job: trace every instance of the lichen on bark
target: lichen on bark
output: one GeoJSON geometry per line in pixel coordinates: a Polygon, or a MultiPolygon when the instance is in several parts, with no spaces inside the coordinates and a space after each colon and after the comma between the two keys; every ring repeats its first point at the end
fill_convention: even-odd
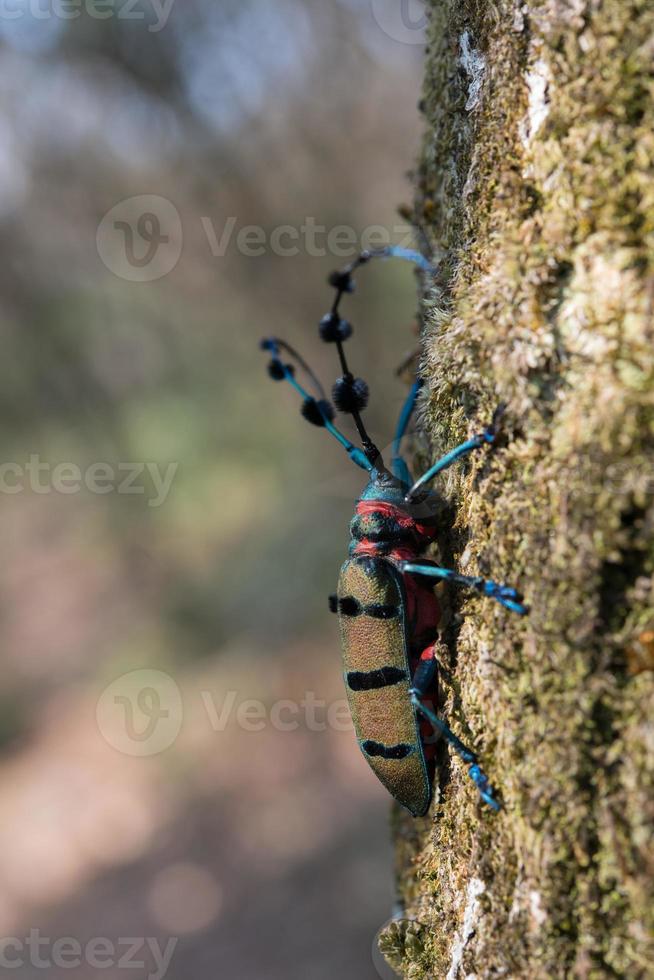
{"type": "Polygon", "coordinates": [[[435,287],[425,296],[422,371],[427,381],[420,422],[432,454],[480,429],[500,401],[507,404],[504,442],[446,476],[441,485],[454,510],[451,525],[440,544],[441,554],[466,573],[481,573],[523,588],[532,610],[524,621],[481,598],[460,594],[446,596],[449,663],[444,665],[443,710],[456,732],[475,747],[504,802],[501,815],[482,809],[462,764],[443,753],[439,793],[428,817],[417,821],[395,810],[398,883],[407,914],[382,936],[382,948],[403,975],[414,979],[654,977],[654,452],[654,73],[654,7],[650,0],[431,0],[424,102],[427,127],[416,183],[415,225],[440,266],[435,287]]]}

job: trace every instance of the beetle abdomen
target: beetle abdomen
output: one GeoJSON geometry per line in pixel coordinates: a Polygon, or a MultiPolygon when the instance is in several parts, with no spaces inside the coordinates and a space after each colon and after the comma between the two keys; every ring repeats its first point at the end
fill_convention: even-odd
{"type": "Polygon", "coordinates": [[[346,690],[358,740],[367,762],[392,795],[415,815],[423,815],[429,807],[431,788],[416,715],[410,700],[411,670],[408,656],[405,615],[406,603],[401,575],[392,563],[381,558],[362,555],[347,560],[341,570],[338,588],[338,608],[341,633],[346,690]]]}

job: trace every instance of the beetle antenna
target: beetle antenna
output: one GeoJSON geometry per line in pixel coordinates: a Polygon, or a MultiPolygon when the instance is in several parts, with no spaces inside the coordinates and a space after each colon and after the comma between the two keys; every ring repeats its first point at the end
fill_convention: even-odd
{"type": "Polygon", "coordinates": [[[368,403],[369,387],[363,379],[355,377],[349,367],[343,344],[352,334],[352,326],[340,316],[340,306],[343,296],[355,290],[354,272],[374,258],[384,258],[395,257],[413,262],[426,272],[434,272],[431,264],[418,252],[398,246],[390,245],[380,249],[363,251],[347,266],[329,276],[329,284],[335,288],[336,294],[331,310],[320,322],[320,335],[324,342],[335,343],[343,374],[336,382],[333,389],[333,401],[339,411],[351,415],[358,431],[366,457],[377,469],[386,470],[381,454],[370,438],[360,415],[368,403]]]}
{"type": "Polygon", "coordinates": [[[324,397],[315,398],[296,380],[294,365],[283,363],[280,356],[282,349],[292,357],[309,376],[321,396],[324,396],[324,390],[320,382],[301,356],[285,342],[275,338],[261,340],[261,348],[271,353],[272,357],[268,369],[271,378],[276,381],[287,381],[303,399],[301,412],[306,421],[329,432],[341,445],[355,464],[370,473],[373,469],[373,465],[365,453],[354,445],[333,423],[335,415],[334,408],[328,399],[324,397]]]}
{"type": "Polygon", "coordinates": [[[277,338],[273,338],[271,342],[279,350],[284,350],[296,363],[303,371],[311,381],[318,395],[321,400],[327,400],[327,396],[324,388],[320,380],[300,354],[292,346],[282,339],[277,338]]]}

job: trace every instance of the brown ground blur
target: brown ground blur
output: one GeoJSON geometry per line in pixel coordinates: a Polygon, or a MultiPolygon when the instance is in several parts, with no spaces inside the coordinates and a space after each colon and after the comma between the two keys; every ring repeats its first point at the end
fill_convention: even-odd
{"type": "MultiPolygon", "coordinates": [[[[163,30],[148,31],[148,21],[90,17],[90,1],[80,19],[1,19],[0,219],[3,351],[0,380],[2,460],[24,468],[32,456],[50,464],[178,464],[169,495],[155,508],[150,482],[143,493],[56,492],[47,480],[10,492],[18,471],[7,471],[0,497],[4,560],[0,569],[3,686],[0,716],[0,934],[24,940],[34,928],[54,940],[138,937],[178,938],[169,980],[365,980],[376,977],[369,949],[392,904],[387,797],[364,765],[350,730],[310,730],[302,714],[297,731],[247,730],[235,718],[240,702],[259,698],[268,713],[281,698],[301,702],[309,692],[330,704],[342,698],[337,632],[325,605],[347,545],[347,523],[361,480],[337,446],[301,421],[294,392],[268,381],[258,338],[278,332],[303,348],[328,384],[337,374],[333,352],[316,342],[316,325],[331,299],[324,275],[345,260],[332,256],[243,256],[232,239],[224,257],[212,256],[205,228],[220,234],[228,218],[272,230],[313,218],[318,225],[395,226],[419,136],[418,97],[422,49],[387,38],[365,2],[177,2],[163,30]],[[173,272],[154,282],[128,282],[100,262],[95,231],[110,208],[133,195],[157,195],[172,201],[182,220],[183,252],[173,272]],[[181,730],[170,748],[144,757],[124,753],[126,701],[106,724],[95,717],[105,689],[117,681],[141,732],[168,689],[155,672],[142,700],[119,678],[143,668],[168,675],[181,700],[181,730]],[[235,709],[223,726],[213,717],[231,696],[235,709]]],[[[405,388],[391,374],[413,342],[414,286],[411,271],[389,265],[366,271],[347,309],[356,327],[351,356],[374,390],[368,417],[374,436],[387,446],[405,388]]],[[[153,967],[53,969],[48,976],[147,977],[153,967]]],[[[19,977],[44,976],[25,951],[19,977]]]]}

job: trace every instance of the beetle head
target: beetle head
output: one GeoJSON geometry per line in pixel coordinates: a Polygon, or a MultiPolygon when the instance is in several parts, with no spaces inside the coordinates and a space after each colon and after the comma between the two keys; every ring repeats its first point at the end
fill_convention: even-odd
{"type": "Polygon", "coordinates": [[[396,478],[386,468],[381,467],[372,471],[370,479],[359,499],[366,501],[380,501],[397,507],[413,518],[418,523],[424,522],[428,524],[438,520],[444,512],[445,502],[437,493],[428,490],[407,501],[406,496],[411,486],[396,478]]]}

